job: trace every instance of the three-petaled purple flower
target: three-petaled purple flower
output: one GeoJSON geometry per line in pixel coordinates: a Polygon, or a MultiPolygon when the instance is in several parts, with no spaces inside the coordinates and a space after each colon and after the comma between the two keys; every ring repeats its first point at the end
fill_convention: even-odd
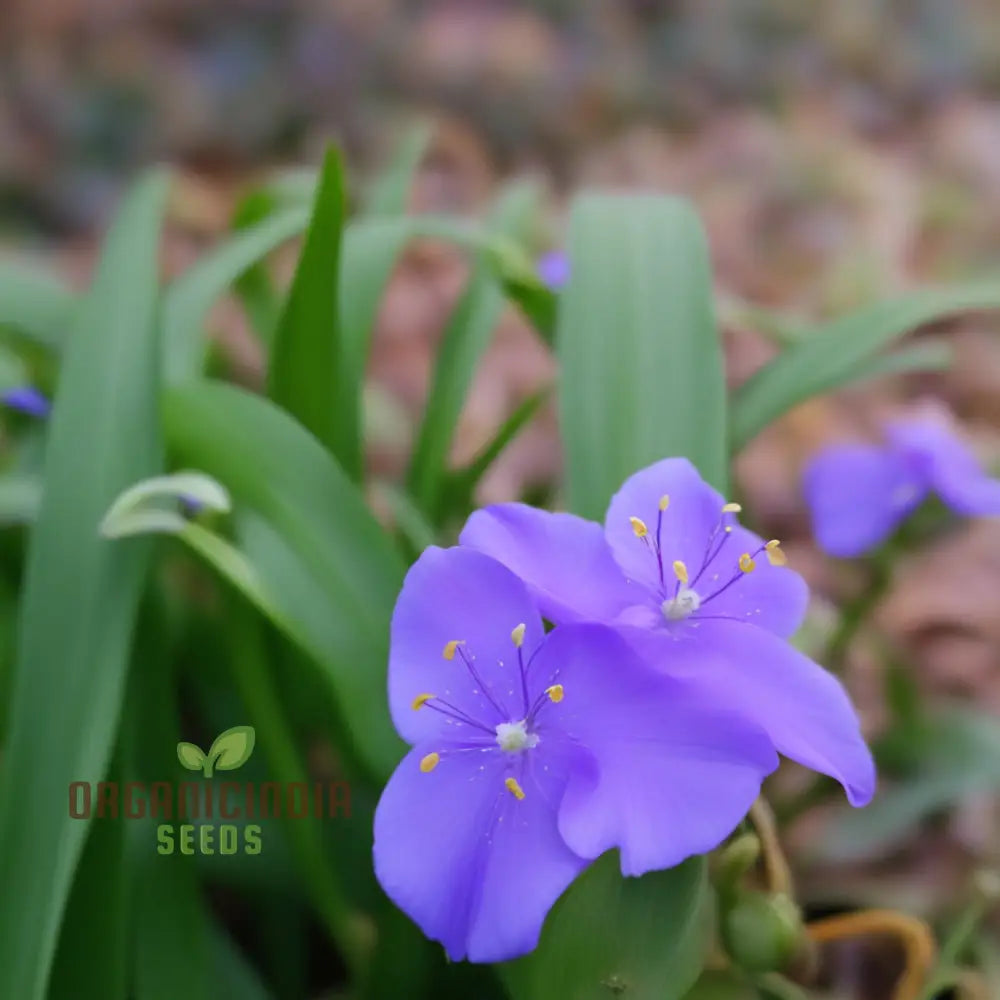
{"type": "Polygon", "coordinates": [[[622,871],[629,876],[667,867],[716,847],[744,816],[777,759],[765,732],[714,704],[714,690],[699,678],[680,681],[646,667],[617,632],[597,624],[568,625],[547,634],[526,585],[496,560],[469,548],[431,549],[425,551],[406,577],[393,617],[389,670],[390,707],[396,727],[412,747],[386,786],[375,815],[374,870],[387,894],[454,958],[485,962],[509,959],[535,947],[547,910],[586,864],[610,848],[620,848],[622,871]]]}
{"type": "Polygon", "coordinates": [[[883,445],[851,444],[829,446],[817,454],[806,468],[803,479],[804,496],[811,513],[814,533],[820,547],[833,556],[852,557],[867,553],[886,540],[903,520],[933,492],[951,509],[962,516],[1000,515],[1000,481],[987,476],[966,444],[960,440],[943,420],[929,415],[887,424],[883,445]]]}
{"type": "Polygon", "coordinates": [[[537,262],[537,272],[542,281],[551,289],[556,291],[562,288],[568,281],[570,277],[570,260],[564,252],[557,250],[553,250],[543,255],[537,262]]]}
{"type": "Polygon", "coordinates": [[[10,408],[38,418],[44,418],[49,415],[51,408],[50,401],[36,388],[32,386],[19,386],[7,390],[0,394],[0,404],[10,408]]]}
{"type": "MultiPolygon", "coordinates": [[[[739,713],[764,728],[778,752],[841,781],[853,805],[869,802],[875,787],[874,765],[849,699],[838,680],[786,641],[804,619],[809,591],[800,576],[785,566],[785,557],[776,539],[766,542],[736,522],[739,505],[726,503],[686,459],[665,459],[631,476],[611,501],[603,527],[570,514],[545,512],[520,504],[501,504],[473,513],[460,536],[460,543],[498,558],[529,585],[544,616],[557,624],[586,621],[607,623],[620,633],[644,661],[675,678],[697,679],[708,689],[715,704],[739,713]]],[[[610,660],[603,665],[608,677],[616,677],[616,664],[610,660]]]]}

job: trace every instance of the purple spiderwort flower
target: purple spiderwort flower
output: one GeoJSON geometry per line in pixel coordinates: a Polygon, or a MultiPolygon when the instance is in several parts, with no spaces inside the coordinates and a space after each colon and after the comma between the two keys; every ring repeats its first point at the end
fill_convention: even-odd
{"type": "Polygon", "coordinates": [[[51,409],[51,403],[39,390],[31,386],[21,386],[9,389],[0,394],[0,404],[10,408],[44,420],[49,414],[51,409]]]}
{"type": "MultiPolygon", "coordinates": [[[[777,540],[766,542],[736,522],[739,505],[726,503],[686,459],[663,459],[629,478],[610,502],[604,527],[567,513],[550,513],[519,504],[500,504],[473,513],[461,534],[459,543],[498,557],[529,585],[545,617],[558,624],[590,620],[612,625],[647,662],[677,678],[698,678],[711,692],[716,704],[741,714],[767,731],[777,752],[840,781],[853,805],[867,804],[874,792],[874,765],[849,698],[837,679],[786,641],[803,621],[809,592],[802,578],[784,565],[785,558],[777,540]]],[[[604,668],[614,677],[615,665],[609,661],[604,668]]]]}
{"type": "Polygon", "coordinates": [[[966,444],[958,438],[945,421],[936,416],[926,415],[886,424],[883,445],[851,444],[829,446],[814,456],[804,472],[803,490],[812,518],[814,534],[820,547],[833,556],[852,557],[867,553],[885,541],[902,521],[933,492],[957,514],[969,516],[1000,515],[1000,481],[987,476],[966,444]]]}
{"type": "Polygon", "coordinates": [[[537,262],[537,272],[544,284],[554,291],[561,289],[568,282],[570,275],[570,264],[568,256],[561,251],[555,250],[543,255],[537,262]]]}
{"type": "Polygon", "coordinates": [[[396,728],[412,747],[387,784],[375,814],[374,860],[377,877],[388,895],[456,960],[501,961],[534,949],[548,909],[587,863],[612,847],[620,847],[622,871],[629,876],[669,866],[716,847],[743,818],[777,759],[763,731],[715,707],[699,683],[673,680],[647,668],[614,630],[594,624],[563,626],[547,634],[526,586],[502,564],[472,549],[430,547],[409,570],[393,615],[389,667],[389,703],[396,728]]]}

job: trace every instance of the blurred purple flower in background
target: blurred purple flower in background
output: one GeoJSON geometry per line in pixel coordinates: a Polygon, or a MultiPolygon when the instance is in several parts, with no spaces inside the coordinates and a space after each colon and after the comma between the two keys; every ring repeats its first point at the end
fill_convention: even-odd
{"type": "Polygon", "coordinates": [[[51,403],[39,390],[31,386],[19,386],[0,393],[0,404],[10,408],[38,418],[44,418],[49,415],[51,408],[51,403]]]}
{"type": "Polygon", "coordinates": [[[587,863],[612,847],[619,847],[624,875],[669,867],[718,845],[742,819],[778,761],[764,732],[713,704],[713,692],[699,682],[674,680],[646,667],[616,632],[600,625],[570,625],[547,635],[527,587],[499,562],[468,548],[427,549],[407,574],[393,617],[389,669],[390,707],[397,729],[413,747],[389,781],[375,813],[375,873],[387,894],[456,960],[501,961],[534,949],[548,909],[587,863]]]}
{"type": "Polygon", "coordinates": [[[537,272],[542,281],[552,290],[559,290],[568,282],[570,275],[570,264],[568,256],[561,251],[555,250],[543,255],[537,262],[537,272]]]}
{"type": "MultiPolygon", "coordinates": [[[[460,536],[460,543],[499,558],[529,585],[542,613],[557,624],[593,620],[611,625],[654,667],[675,677],[697,678],[711,690],[715,704],[738,712],[767,731],[778,752],[842,782],[852,805],[867,804],[875,789],[874,765],[848,696],[836,678],[785,641],[801,624],[808,604],[808,589],[800,576],[784,566],[785,558],[777,540],[766,542],[737,523],[738,504],[727,504],[686,459],[674,458],[659,462],[630,477],[610,502],[604,528],[568,513],[550,513],[519,504],[501,504],[473,513],[460,536]]],[[[613,677],[617,666],[609,660],[604,669],[613,677]]]]}
{"type": "Polygon", "coordinates": [[[855,557],[875,548],[933,492],[953,511],[964,516],[1000,515],[1000,482],[984,473],[972,452],[939,415],[924,415],[886,424],[883,445],[853,444],[835,445],[822,450],[810,462],[803,476],[803,488],[818,544],[829,554],[841,557],[855,557]]]}

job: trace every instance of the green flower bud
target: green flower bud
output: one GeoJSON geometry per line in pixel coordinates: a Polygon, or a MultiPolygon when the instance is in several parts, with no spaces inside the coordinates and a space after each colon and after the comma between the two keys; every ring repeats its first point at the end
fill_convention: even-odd
{"type": "Polygon", "coordinates": [[[794,901],[784,894],[767,895],[755,892],[741,892],[733,904],[722,916],[722,938],[726,949],[735,964],[748,971],[758,973],[778,971],[786,967],[795,955],[803,941],[803,925],[800,912],[794,901]]]}

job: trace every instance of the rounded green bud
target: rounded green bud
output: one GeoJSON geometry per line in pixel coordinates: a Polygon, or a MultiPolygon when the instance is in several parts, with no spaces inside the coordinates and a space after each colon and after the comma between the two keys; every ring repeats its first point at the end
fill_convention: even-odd
{"type": "Polygon", "coordinates": [[[780,971],[787,966],[798,951],[803,941],[803,924],[800,911],[794,901],[784,894],[767,895],[756,892],[742,892],[737,896],[733,905],[722,915],[722,937],[726,950],[736,965],[748,971],[757,973],[780,971]]]}

